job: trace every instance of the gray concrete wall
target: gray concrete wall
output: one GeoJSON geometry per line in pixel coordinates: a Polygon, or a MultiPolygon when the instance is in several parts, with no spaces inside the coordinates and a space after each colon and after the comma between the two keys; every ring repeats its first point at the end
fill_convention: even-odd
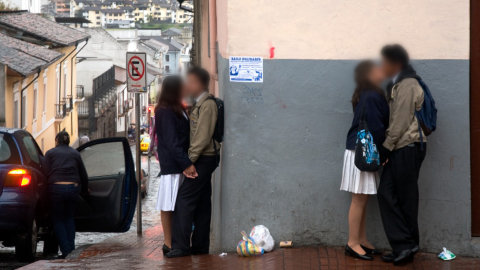
{"type": "MultiPolygon", "coordinates": [[[[356,61],[340,60],[264,60],[264,83],[241,83],[229,81],[228,60],[219,56],[219,88],[224,99],[226,110],[226,125],[221,174],[221,204],[213,206],[221,211],[221,246],[224,251],[234,251],[240,238],[239,230],[249,231],[253,225],[262,224],[269,228],[275,240],[292,240],[298,245],[322,244],[340,246],[345,245],[347,241],[348,222],[347,217],[351,194],[339,190],[346,137],[353,116],[350,102],[353,86],[352,74],[356,61]],[[247,101],[252,97],[258,98],[254,104],[247,101]]],[[[428,138],[428,153],[422,168],[419,182],[421,199],[419,216],[421,233],[421,248],[437,253],[445,246],[457,254],[472,255],[479,254],[480,248],[471,242],[470,160],[469,127],[469,60],[419,60],[412,63],[430,87],[438,107],[438,130],[428,138]]],[[[368,213],[368,232],[370,241],[381,248],[389,248],[381,221],[376,196],[371,196],[368,213]]]]}

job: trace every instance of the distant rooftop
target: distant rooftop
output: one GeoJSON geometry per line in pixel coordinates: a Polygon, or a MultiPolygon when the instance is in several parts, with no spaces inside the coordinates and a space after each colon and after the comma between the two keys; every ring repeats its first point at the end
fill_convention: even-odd
{"type": "Polygon", "coordinates": [[[87,34],[67,26],[62,25],[50,20],[46,19],[39,15],[26,12],[24,13],[4,13],[0,14],[0,28],[4,28],[7,32],[14,30],[17,36],[19,31],[24,36],[30,38],[34,37],[36,39],[40,42],[51,42],[55,45],[68,46],[87,40],[90,36],[87,34]]]}
{"type": "Polygon", "coordinates": [[[115,81],[118,83],[122,84],[126,83],[126,69],[123,68],[115,65],[115,81]]]}
{"type": "Polygon", "coordinates": [[[83,17],[55,17],[55,21],[58,23],[90,23],[92,22],[88,20],[83,17]]]}
{"type": "Polygon", "coordinates": [[[172,28],[167,29],[162,32],[162,36],[181,36],[182,34],[182,30],[175,28],[172,27],[172,28]]]}
{"type": "Polygon", "coordinates": [[[122,9],[102,9],[101,11],[106,14],[123,14],[124,12],[124,10],[122,9]]]}

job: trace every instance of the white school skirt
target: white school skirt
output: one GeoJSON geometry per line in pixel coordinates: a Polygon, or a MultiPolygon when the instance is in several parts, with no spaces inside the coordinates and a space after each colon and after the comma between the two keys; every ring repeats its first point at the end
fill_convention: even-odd
{"type": "Polygon", "coordinates": [[[360,171],[355,165],[355,151],[346,149],[344,156],[344,161],[342,179],[340,190],[342,190],[357,194],[377,194],[377,186],[378,172],[370,172],[360,171]]]}
{"type": "Polygon", "coordinates": [[[168,175],[161,175],[156,206],[156,210],[167,211],[174,211],[178,191],[184,179],[184,174],[170,174],[168,175]]]}

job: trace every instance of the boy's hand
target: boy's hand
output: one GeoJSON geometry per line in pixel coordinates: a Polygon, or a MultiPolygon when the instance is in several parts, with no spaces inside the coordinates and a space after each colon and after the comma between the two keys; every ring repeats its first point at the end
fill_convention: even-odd
{"type": "Polygon", "coordinates": [[[190,178],[194,178],[198,177],[198,173],[197,173],[195,168],[194,165],[189,166],[187,169],[185,169],[183,173],[186,177],[190,178]]]}

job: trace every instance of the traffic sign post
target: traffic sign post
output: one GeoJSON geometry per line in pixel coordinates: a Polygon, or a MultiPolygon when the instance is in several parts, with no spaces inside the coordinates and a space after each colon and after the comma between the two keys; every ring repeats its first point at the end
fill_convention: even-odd
{"type": "Polygon", "coordinates": [[[146,57],[146,53],[132,52],[127,52],[126,58],[127,86],[127,92],[143,93],[147,93],[146,57]]]}
{"type": "Polygon", "coordinates": [[[138,185],[137,206],[137,235],[142,236],[142,223],[141,190],[141,170],[140,129],[141,125],[140,120],[140,93],[147,93],[146,59],[146,54],[137,52],[127,52],[126,57],[127,88],[127,92],[135,92],[135,104],[136,138],[136,176],[138,185]]]}

